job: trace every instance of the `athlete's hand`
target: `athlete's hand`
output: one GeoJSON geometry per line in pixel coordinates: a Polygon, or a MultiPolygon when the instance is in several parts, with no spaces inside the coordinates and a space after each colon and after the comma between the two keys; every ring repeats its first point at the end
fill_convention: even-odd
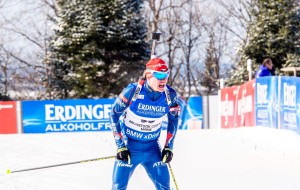
{"type": "Polygon", "coordinates": [[[171,162],[173,155],[172,149],[171,148],[166,146],[166,148],[165,146],[162,152],[162,160],[164,163],[168,163],[171,162]]]}
{"type": "Polygon", "coordinates": [[[119,148],[117,151],[116,159],[117,158],[119,160],[125,161],[129,163],[127,164],[130,164],[130,153],[128,149],[126,148],[128,147],[121,147],[123,148],[119,148]]]}

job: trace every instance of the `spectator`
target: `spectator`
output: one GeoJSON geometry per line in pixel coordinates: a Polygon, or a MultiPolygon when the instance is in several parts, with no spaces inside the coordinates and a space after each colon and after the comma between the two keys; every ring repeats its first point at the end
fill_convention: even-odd
{"type": "Polygon", "coordinates": [[[257,71],[255,77],[256,78],[268,76],[274,76],[275,74],[272,61],[270,58],[265,58],[263,62],[259,69],[257,71]]]}

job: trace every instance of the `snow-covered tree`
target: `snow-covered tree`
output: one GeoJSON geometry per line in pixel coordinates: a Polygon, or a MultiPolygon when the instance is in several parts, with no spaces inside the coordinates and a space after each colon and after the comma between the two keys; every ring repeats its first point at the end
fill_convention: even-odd
{"type": "Polygon", "coordinates": [[[121,89],[125,87],[130,80],[136,80],[137,76],[141,74],[144,66],[145,59],[150,57],[147,53],[148,45],[145,41],[147,29],[140,12],[142,4],[142,0],[104,0],[100,1],[96,0],[74,0],[67,3],[60,1],[61,10],[57,19],[57,24],[55,28],[55,35],[52,41],[52,45],[51,66],[53,75],[51,81],[52,88],[55,90],[58,98],[63,98],[72,97],[76,98],[97,97],[110,97],[119,93],[121,89]]]}
{"type": "Polygon", "coordinates": [[[242,45],[240,53],[241,57],[237,70],[234,70],[231,79],[229,80],[229,84],[238,84],[242,83],[248,79],[248,73],[246,70],[246,60],[250,58],[253,60],[253,72],[262,63],[263,59],[268,57],[272,59],[275,67],[279,69],[290,65],[296,61],[287,61],[289,57],[298,57],[296,56],[287,56],[290,55],[298,55],[300,38],[300,8],[298,0],[253,0],[253,5],[249,11],[252,15],[252,21],[248,24],[247,43],[242,45]]]}

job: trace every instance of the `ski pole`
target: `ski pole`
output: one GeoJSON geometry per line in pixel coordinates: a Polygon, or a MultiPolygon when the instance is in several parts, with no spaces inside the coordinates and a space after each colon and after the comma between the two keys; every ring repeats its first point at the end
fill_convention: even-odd
{"type": "Polygon", "coordinates": [[[106,156],[108,157],[103,157],[91,159],[84,160],[71,162],[59,164],[45,166],[32,168],[25,169],[19,170],[13,170],[7,169],[6,173],[9,174],[13,173],[29,171],[41,169],[45,169],[47,168],[63,166],[75,164],[79,164],[91,162],[103,160],[115,158],[115,156],[106,156]]]}
{"type": "Polygon", "coordinates": [[[169,162],[168,164],[169,168],[173,181],[175,185],[176,190],[179,190],[176,179],[175,180],[175,176],[171,166],[169,162]]]}

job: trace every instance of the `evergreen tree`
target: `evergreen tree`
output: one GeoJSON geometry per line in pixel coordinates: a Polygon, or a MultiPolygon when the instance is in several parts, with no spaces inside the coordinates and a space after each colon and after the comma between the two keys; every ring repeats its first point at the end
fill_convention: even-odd
{"type": "Polygon", "coordinates": [[[248,73],[246,69],[246,60],[250,58],[254,64],[252,69],[254,73],[263,60],[268,57],[272,59],[275,68],[281,69],[280,68],[289,66],[292,62],[295,63],[295,61],[288,60],[288,57],[296,57],[287,55],[298,55],[300,35],[300,9],[298,0],[254,0],[254,5],[250,11],[254,19],[250,23],[248,27],[247,42],[241,47],[241,59],[240,63],[229,81],[229,85],[236,84],[240,84],[248,80],[248,73]]]}
{"type": "Polygon", "coordinates": [[[74,0],[69,3],[60,2],[61,11],[57,19],[57,25],[55,29],[55,35],[52,41],[52,45],[51,66],[53,75],[51,81],[52,88],[59,98],[63,98],[72,97],[76,98],[99,97],[109,97],[118,94],[124,86],[143,72],[145,59],[150,58],[147,54],[148,45],[145,41],[147,29],[140,12],[142,1],[136,0],[74,0]]]}

